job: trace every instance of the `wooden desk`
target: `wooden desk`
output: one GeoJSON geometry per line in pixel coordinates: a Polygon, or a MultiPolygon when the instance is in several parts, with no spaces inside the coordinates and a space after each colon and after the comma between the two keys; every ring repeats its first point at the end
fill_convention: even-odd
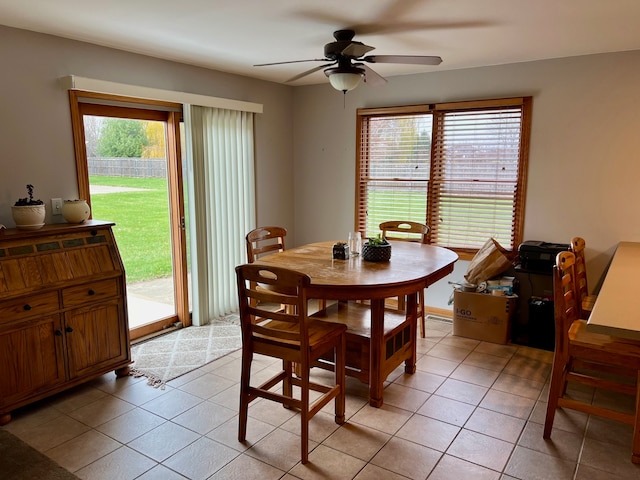
{"type": "Polygon", "coordinates": [[[587,330],[594,332],[640,341],[640,297],[638,293],[638,289],[640,274],[640,243],[632,242],[620,242],[617,248],[601,289],[587,323],[587,330]]]}
{"type": "Polygon", "coordinates": [[[291,249],[263,257],[257,262],[296,270],[307,274],[312,279],[308,294],[310,298],[334,300],[371,300],[371,318],[370,373],[369,384],[371,405],[378,407],[383,404],[383,383],[391,369],[399,366],[385,364],[383,339],[384,331],[384,299],[401,295],[407,295],[407,318],[411,319],[413,326],[412,344],[403,360],[406,373],[415,373],[416,355],[415,333],[417,326],[416,304],[417,293],[453,271],[453,265],[458,259],[457,254],[445,248],[410,242],[392,242],[392,253],[390,262],[365,262],[358,256],[343,260],[333,260],[332,255],[333,242],[320,242],[291,249]]]}

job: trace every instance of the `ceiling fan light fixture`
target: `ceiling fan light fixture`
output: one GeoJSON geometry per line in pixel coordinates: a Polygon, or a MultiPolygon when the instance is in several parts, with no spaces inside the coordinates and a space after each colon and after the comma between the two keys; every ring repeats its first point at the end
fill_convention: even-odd
{"type": "Polygon", "coordinates": [[[335,68],[329,68],[324,71],[334,89],[345,93],[354,89],[359,85],[363,78],[365,73],[364,69],[357,67],[337,67],[335,68]]]}

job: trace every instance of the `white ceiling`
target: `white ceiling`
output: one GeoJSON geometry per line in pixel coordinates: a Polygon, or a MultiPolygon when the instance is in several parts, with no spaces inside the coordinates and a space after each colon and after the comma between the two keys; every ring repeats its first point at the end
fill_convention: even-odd
{"type": "MultiPolygon", "coordinates": [[[[640,0],[188,0],[0,0],[0,24],[59,36],[194,65],[282,83],[293,76],[322,64],[317,62],[261,67],[252,66],[261,63],[322,58],[324,44],[333,41],[332,32],[338,29],[351,28],[356,31],[356,40],[377,48],[370,54],[385,55],[439,55],[444,59],[440,66],[371,65],[380,75],[389,76],[599,53],[640,49],[640,0]]],[[[327,82],[324,72],[319,71],[291,84],[298,85],[327,82]]]]}

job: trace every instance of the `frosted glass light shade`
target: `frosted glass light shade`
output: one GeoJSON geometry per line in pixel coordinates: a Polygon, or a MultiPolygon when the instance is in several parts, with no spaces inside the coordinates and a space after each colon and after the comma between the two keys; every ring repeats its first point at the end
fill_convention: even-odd
{"type": "Polygon", "coordinates": [[[345,92],[352,90],[357,87],[360,83],[362,79],[362,73],[331,73],[329,76],[329,80],[332,86],[337,90],[345,92]]]}

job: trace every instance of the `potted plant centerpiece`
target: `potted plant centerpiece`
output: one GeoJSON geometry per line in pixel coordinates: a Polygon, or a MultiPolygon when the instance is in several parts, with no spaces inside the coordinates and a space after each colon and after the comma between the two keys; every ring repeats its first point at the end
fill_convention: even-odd
{"type": "Polygon", "coordinates": [[[363,244],[361,253],[363,260],[375,262],[389,261],[391,256],[391,244],[379,234],[378,236],[368,238],[368,241],[363,244]]]}
{"type": "Polygon", "coordinates": [[[28,196],[23,198],[19,198],[12,207],[12,215],[18,229],[29,230],[35,230],[41,228],[44,224],[45,214],[46,214],[44,202],[40,199],[34,200],[33,195],[34,186],[30,184],[26,185],[28,196]]]}

